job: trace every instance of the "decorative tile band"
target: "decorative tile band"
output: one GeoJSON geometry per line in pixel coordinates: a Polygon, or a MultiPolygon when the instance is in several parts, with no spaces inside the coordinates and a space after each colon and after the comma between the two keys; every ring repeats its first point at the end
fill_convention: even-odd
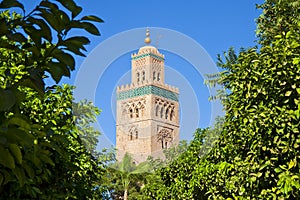
{"type": "Polygon", "coordinates": [[[135,59],[143,58],[149,56],[151,56],[162,61],[164,61],[164,58],[161,57],[157,55],[151,53],[147,53],[145,54],[139,55],[132,58],[132,60],[137,60],[135,59]]]}
{"type": "Polygon", "coordinates": [[[141,87],[117,93],[117,100],[122,100],[135,97],[141,96],[149,94],[152,94],[172,100],[177,101],[178,101],[178,94],[175,93],[170,91],[156,86],[150,85],[142,87],[141,87]]]}

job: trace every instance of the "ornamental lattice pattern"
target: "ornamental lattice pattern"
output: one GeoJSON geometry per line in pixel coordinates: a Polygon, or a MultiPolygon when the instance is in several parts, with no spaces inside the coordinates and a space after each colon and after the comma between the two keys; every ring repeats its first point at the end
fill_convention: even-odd
{"type": "Polygon", "coordinates": [[[145,112],[146,100],[145,98],[139,98],[141,99],[131,100],[127,102],[124,102],[122,105],[122,118],[126,120],[127,119],[143,117],[145,112]]]}
{"type": "Polygon", "coordinates": [[[147,57],[148,56],[150,56],[159,60],[164,61],[164,58],[161,57],[157,55],[151,53],[147,53],[145,54],[139,55],[132,58],[132,60],[134,60],[147,57]]]}
{"type": "Polygon", "coordinates": [[[117,100],[122,100],[130,98],[137,97],[145,95],[152,94],[169,99],[178,102],[178,94],[175,93],[170,91],[156,86],[150,85],[148,86],[146,86],[133,89],[130,90],[117,93],[117,100]]]}
{"type": "Polygon", "coordinates": [[[157,135],[157,142],[161,143],[161,145],[162,149],[170,147],[171,142],[172,144],[173,138],[173,130],[166,128],[164,128],[160,130],[157,135]]]}

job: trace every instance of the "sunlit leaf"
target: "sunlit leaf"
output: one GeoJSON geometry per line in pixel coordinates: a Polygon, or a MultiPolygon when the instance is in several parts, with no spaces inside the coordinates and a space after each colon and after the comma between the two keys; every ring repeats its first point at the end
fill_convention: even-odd
{"type": "Polygon", "coordinates": [[[85,16],[81,18],[81,20],[85,20],[99,22],[104,22],[102,19],[96,16],[92,15],[87,15],[89,16],[85,16]]]}

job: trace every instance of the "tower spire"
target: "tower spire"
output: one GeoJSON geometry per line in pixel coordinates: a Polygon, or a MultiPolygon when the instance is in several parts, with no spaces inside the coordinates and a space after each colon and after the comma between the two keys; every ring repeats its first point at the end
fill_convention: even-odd
{"type": "Polygon", "coordinates": [[[146,31],[146,37],[144,41],[148,46],[151,42],[150,35],[150,33],[149,28],[147,28],[146,31]]]}

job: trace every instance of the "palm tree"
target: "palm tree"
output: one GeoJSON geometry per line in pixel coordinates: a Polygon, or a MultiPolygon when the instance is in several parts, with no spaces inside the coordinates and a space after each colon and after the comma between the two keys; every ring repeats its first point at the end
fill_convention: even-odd
{"type": "Polygon", "coordinates": [[[133,161],[132,157],[127,153],[126,153],[122,161],[121,162],[117,162],[112,165],[111,166],[109,170],[110,171],[113,184],[111,188],[113,194],[110,196],[114,196],[117,200],[117,198],[121,199],[128,200],[130,190],[140,190],[144,184],[145,179],[145,175],[149,173],[150,171],[150,165],[146,162],[141,163],[137,166],[133,161]]]}

